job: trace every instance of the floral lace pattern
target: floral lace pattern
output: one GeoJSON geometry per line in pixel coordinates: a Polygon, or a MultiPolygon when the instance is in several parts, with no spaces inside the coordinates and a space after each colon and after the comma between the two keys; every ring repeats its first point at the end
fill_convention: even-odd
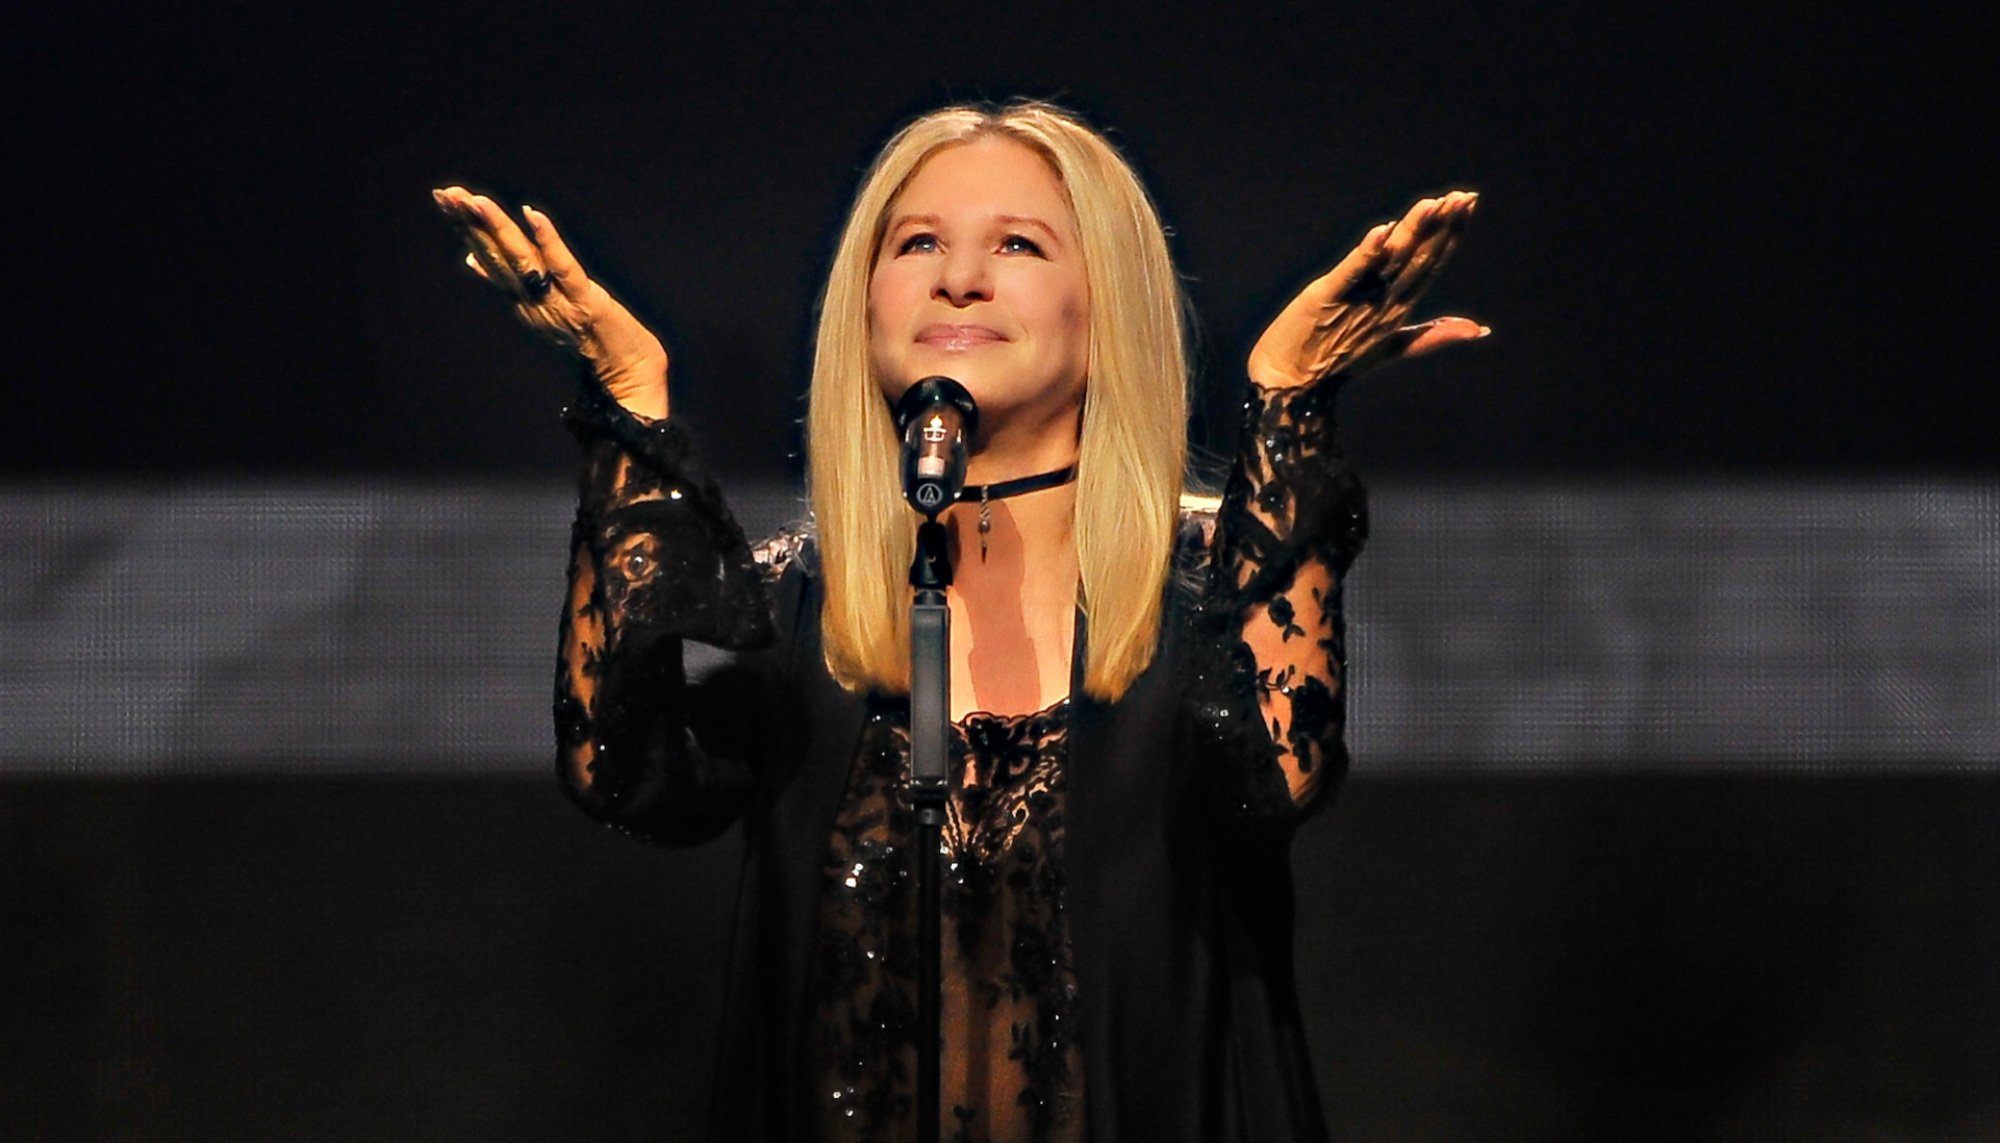
{"type": "Polygon", "coordinates": [[[728,790],[670,801],[688,790],[693,758],[686,732],[680,644],[685,638],[739,651],[767,644],[773,636],[767,586],[716,484],[703,469],[686,434],[674,422],[646,422],[627,413],[589,382],[565,418],[585,449],[555,676],[554,708],[559,776],[565,789],[586,811],[626,830],[669,841],[698,840],[722,827],[735,810],[728,790]]]}
{"type": "MultiPolygon", "coordinates": [[[[1076,1034],[1077,999],[1063,904],[1064,768],[1068,720],[1067,699],[1040,713],[1010,716],[976,713],[953,727],[949,790],[942,840],[944,937],[941,1012],[946,1043],[940,1104],[948,1118],[940,1137],[960,1143],[1081,1140],[1081,1061],[1076,1034]]],[[[871,711],[826,857],[815,981],[826,1139],[861,1142],[912,1139],[916,1067],[916,884],[906,702],[884,699],[871,711]]]]}
{"type": "MultiPolygon", "coordinates": [[[[691,638],[735,650],[756,647],[772,638],[769,587],[810,555],[810,530],[787,530],[752,552],[677,425],[643,422],[589,396],[572,419],[587,448],[555,688],[559,770],[569,794],[593,816],[667,842],[697,841],[722,831],[747,805],[751,760],[689,730],[696,722],[753,723],[768,694],[694,700],[681,671],[680,640],[691,638]]],[[[1186,519],[1177,563],[1195,589],[1182,684],[1220,819],[1288,822],[1315,808],[1346,767],[1344,636],[1339,582],[1367,536],[1364,492],[1346,464],[1334,431],[1335,377],[1301,389],[1249,391],[1242,446],[1217,510],[1186,519]]],[[[973,715],[955,729],[946,839],[945,1138],[963,1142],[1081,1139],[1084,1086],[1063,888],[1068,701],[1031,715],[973,715]]],[[[829,1139],[894,1140],[913,1135],[915,916],[906,701],[873,697],[825,857],[812,997],[820,1051],[814,1098],[829,1139]]]]}
{"type": "Polygon", "coordinates": [[[1190,685],[1198,720],[1215,740],[1216,782],[1226,787],[1227,800],[1242,816],[1279,817],[1314,806],[1330,771],[1336,780],[1345,770],[1345,629],[1339,583],[1367,537],[1366,497],[1338,442],[1332,407],[1340,379],[1337,375],[1309,387],[1267,390],[1253,386],[1244,406],[1243,440],[1217,513],[1202,602],[1197,612],[1198,646],[1209,650],[1190,685]]]}

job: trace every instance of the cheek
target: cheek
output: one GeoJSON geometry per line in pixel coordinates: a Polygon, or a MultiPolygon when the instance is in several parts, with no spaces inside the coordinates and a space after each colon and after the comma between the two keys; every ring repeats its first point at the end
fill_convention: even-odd
{"type": "Polygon", "coordinates": [[[912,292],[916,278],[906,267],[894,260],[880,265],[870,277],[867,298],[871,322],[886,322],[892,325],[901,317],[908,316],[913,303],[912,292]]]}
{"type": "Polygon", "coordinates": [[[891,275],[877,275],[871,282],[867,297],[866,316],[868,334],[871,344],[878,348],[895,340],[891,335],[906,328],[911,309],[900,283],[891,275]]]}
{"type": "Polygon", "coordinates": [[[878,385],[886,396],[892,400],[899,396],[901,386],[896,378],[900,371],[896,349],[904,340],[892,335],[896,325],[894,304],[886,297],[879,280],[871,280],[865,315],[868,355],[878,385]]]}
{"type": "Polygon", "coordinates": [[[1087,295],[1079,289],[1066,298],[1060,316],[1070,344],[1072,357],[1079,363],[1087,362],[1090,348],[1090,313],[1087,295]]]}

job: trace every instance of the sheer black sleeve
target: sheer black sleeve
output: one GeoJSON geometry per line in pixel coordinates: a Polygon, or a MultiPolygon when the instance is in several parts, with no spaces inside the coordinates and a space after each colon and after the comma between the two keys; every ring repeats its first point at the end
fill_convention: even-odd
{"type": "Polygon", "coordinates": [[[687,686],[682,664],[682,640],[690,639],[737,651],[762,647],[773,639],[765,571],[757,564],[713,480],[704,472],[685,433],[674,421],[645,422],[625,410],[590,382],[565,418],[584,449],[555,684],[555,718],[559,776],[566,791],[587,813],[625,829],[668,842],[695,841],[720,833],[741,810],[751,784],[740,743],[728,741],[727,720],[699,720],[726,729],[697,739],[689,730],[691,712],[747,704],[740,673],[725,672],[703,697],[687,686]]]}
{"type": "Polygon", "coordinates": [[[1208,555],[1207,579],[1199,621],[1211,652],[1196,707],[1222,754],[1217,770],[1223,796],[1238,815],[1288,817],[1312,806],[1345,772],[1345,634],[1340,584],[1367,536],[1365,495],[1338,442],[1333,411],[1339,375],[1309,386],[1268,390],[1252,385],[1245,403],[1241,443],[1217,513],[1208,555]]]}

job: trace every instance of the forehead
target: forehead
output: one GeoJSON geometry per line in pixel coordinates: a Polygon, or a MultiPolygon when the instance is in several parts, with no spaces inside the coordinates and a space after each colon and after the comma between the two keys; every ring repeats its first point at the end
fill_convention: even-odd
{"type": "Polygon", "coordinates": [[[1049,160],[1034,148],[1004,136],[990,135],[939,150],[926,158],[890,206],[889,221],[906,214],[985,216],[1016,215],[1037,218],[1052,226],[1068,229],[1073,223],[1071,208],[1059,177],[1049,160]]]}

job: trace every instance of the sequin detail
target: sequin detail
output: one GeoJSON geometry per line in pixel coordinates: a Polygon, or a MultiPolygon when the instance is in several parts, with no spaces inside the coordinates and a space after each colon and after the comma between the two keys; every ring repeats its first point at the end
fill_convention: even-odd
{"type": "MultiPolygon", "coordinates": [[[[783,700],[750,673],[743,688],[686,685],[679,656],[683,638],[744,650],[771,640],[770,585],[797,569],[813,575],[810,527],[789,529],[752,551],[676,425],[644,423],[596,403],[571,416],[586,447],[556,682],[557,766],[565,788],[586,812],[624,829],[676,845],[717,836],[749,806],[755,767],[771,761],[757,731],[783,700]]],[[[1289,822],[1321,805],[1344,768],[1344,639],[1339,582],[1366,537],[1365,498],[1338,445],[1332,414],[1336,377],[1299,390],[1250,390],[1241,449],[1217,510],[1185,515],[1176,554],[1180,685],[1195,734],[1185,742],[1207,785],[1202,809],[1235,822],[1289,822]]],[[[1063,895],[1068,704],[1027,716],[972,716],[954,738],[954,788],[947,827],[947,1024],[967,1047],[947,1077],[945,1138],[962,1142],[1081,1139],[1084,1095],[1078,1004],[1063,895]]],[[[823,1052],[804,1080],[830,1139],[885,1140],[912,1136],[914,928],[904,703],[874,701],[827,851],[811,998],[823,1052]]]]}
{"type": "Polygon", "coordinates": [[[1216,515],[1202,595],[1196,614],[1190,698],[1216,764],[1209,773],[1220,800],[1242,818],[1286,817],[1324,805],[1320,791],[1345,772],[1345,625],[1339,584],[1368,535],[1365,493],[1340,448],[1333,411],[1339,375],[1304,388],[1267,390],[1252,385],[1243,407],[1242,442],[1216,515]]]}
{"type": "MultiPolygon", "coordinates": [[[[974,714],[953,728],[950,791],[941,849],[944,866],[943,1019],[945,1040],[941,1138],[966,1143],[1060,1143],[1083,1138],[1077,1002],[1063,898],[1064,778],[1069,708],[1066,700],[1040,713],[1012,716],[974,714]]],[[[875,701],[826,855],[815,984],[826,1139],[858,1142],[913,1139],[917,959],[915,873],[911,843],[915,822],[909,795],[907,705],[901,700],[875,701]]]]}

